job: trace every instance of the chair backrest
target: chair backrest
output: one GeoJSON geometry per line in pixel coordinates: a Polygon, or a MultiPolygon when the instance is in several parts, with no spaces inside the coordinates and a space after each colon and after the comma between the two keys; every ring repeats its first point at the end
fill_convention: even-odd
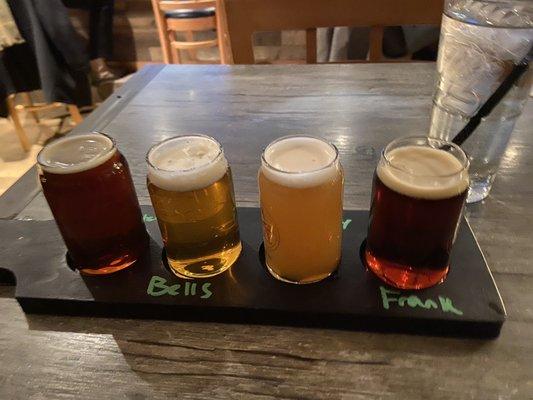
{"type": "Polygon", "coordinates": [[[307,63],[316,63],[316,28],[341,26],[356,27],[371,27],[369,57],[369,61],[379,61],[382,57],[383,27],[390,26],[422,24],[440,24],[444,0],[217,0],[217,12],[220,24],[224,25],[226,60],[237,64],[254,64],[252,37],[255,31],[307,30],[307,63]]]}
{"type": "MultiPolygon", "coordinates": [[[[212,45],[220,45],[220,33],[217,29],[217,39],[192,42],[192,32],[217,28],[214,16],[198,18],[166,18],[165,13],[171,11],[187,11],[202,10],[216,7],[216,0],[151,0],[162,50],[164,63],[179,62],[179,48],[187,49],[193,55],[196,48],[208,47],[212,45]],[[176,41],[173,31],[181,31],[186,32],[188,42],[180,42],[176,41]]],[[[221,55],[226,53],[221,51],[221,55]]]]}

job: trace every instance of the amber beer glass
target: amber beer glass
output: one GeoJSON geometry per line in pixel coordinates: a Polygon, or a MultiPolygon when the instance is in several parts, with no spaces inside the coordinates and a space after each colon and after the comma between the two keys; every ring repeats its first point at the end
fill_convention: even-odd
{"type": "Polygon", "coordinates": [[[446,278],[450,265],[450,254],[455,238],[467,195],[469,182],[468,173],[468,158],[458,146],[441,140],[423,137],[399,138],[389,144],[383,152],[374,176],[371,208],[365,256],[366,265],[380,278],[391,285],[403,289],[420,289],[429,287],[441,282],[446,278]]]}
{"type": "Polygon", "coordinates": [[[169,266],[176,275],[187,278],[202,278],[214,276],[226,270],[237,260],[242,248],[239,233],[231,172],[221,146],[215,139],[202,135],[188,135],[171,138],[153,146],[147,154],[148,173],[147,184],[162,236],[169,266]]]}
{"type": "Polygon", "coordinates": [[[71,262],[83,274],[108,274],[128,267],[140,257],[148,242],[148,238],[128,166],[124,156],[118,151],[114,142],[110,137],[100,133],[93,133],[67,137],[53,142],[42,149],[37,158],[40,169],[40,179],[43,191],[67,247],[71,262]]]}
{"type": "Polygon", "coordinates": [[[299,284],[317,282],[327,277],[337,269],[341,255],[343,182],[343,174],[336,147],[320,138],[308,136],[288,136],[279,139],[268,145],[262,155],[262,164],[258,175],[266,266],[272,275],[282,281],[299,284]]]}

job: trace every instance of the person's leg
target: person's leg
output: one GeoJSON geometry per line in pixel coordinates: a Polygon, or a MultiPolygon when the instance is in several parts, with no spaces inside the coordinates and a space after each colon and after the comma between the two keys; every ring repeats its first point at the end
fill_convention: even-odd
{"type": "Polygon", "coordinates": [[[91,61],[91,65],[93,81],[98,82],[113,80],[117,79],[125,73],[114,70],[111,70],[105,62],[112,58],[113,46],[113,28],[114,0],[91,0],[91,6],[89,12],[89,54],[91,61]]]}
{"type": "Polygon", "coordinates": [[[90,58],[93,59],[102,58],[105,60],[112,58],[113,41],[113,26],[114,0],[93,0],[91,3],[89,29],[90,42],[89,47],[90,58]]]}
{"type": "Polygon", "coordinates": [[[89,39],[88,50],[90,61],[92,79],[94,83],[116,79],[124,74],[112,70],[107,66],[106,61],[112,57],[114,0],[62,0],[66,7],[87,10],[89,13],[89,39]]]}

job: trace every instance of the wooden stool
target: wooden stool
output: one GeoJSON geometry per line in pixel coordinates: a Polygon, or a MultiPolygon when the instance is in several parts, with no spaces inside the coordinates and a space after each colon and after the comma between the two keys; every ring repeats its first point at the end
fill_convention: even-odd
{"type": "Polygon", "coordinates": [[[57,102],[53,103],[33,103],[30,93],[24,92],[25,93],[20,93],[24,98],[25,105],[20,104],[16,104],[16,94],[9,95],[6,100],[9,116],[13,122],[17,134],[23,150],[27,152],[31,149],[31,145],[29,141],[25,130],[22,124],[19,113],[22,111],[30,112],[36,123],[40,123],[40,119],[38,113],[43,111],[50,110],[62,107],[66,107],[71,117],[73,124],[76,125],[83,121],[83,119],[76,105],[66,104],[57,102]]]}

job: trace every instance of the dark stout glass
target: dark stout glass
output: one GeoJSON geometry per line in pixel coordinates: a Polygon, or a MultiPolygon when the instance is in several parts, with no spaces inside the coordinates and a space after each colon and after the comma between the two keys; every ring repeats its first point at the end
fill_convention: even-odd
{"type": "Polygon", "coordinates": [[[116,148],[112,140],[104,135],[96,133],[85,135],[73,136],[54,142],[42,150],[37,159],[41,167],[40,179],[44,193],[66,245],[72,264],[84,274],[108,274],[128,267],[140,257],[148,242],[148,238],[128,166],[124,157],[116,148]]]}
{"type": "Polygon", "coordinates": [[[391,143],[384,152],[375,174],[373,182],[372,200],[365,258],[367,266],[382,279],[393,286],[404,289],[419,289],[432,286],[443,281],[448,273],[450,255],[468,190],[467,160],[463,152],[455,146],[446,151],[443,143],[425,138],[406,138],[391,143]]]}

